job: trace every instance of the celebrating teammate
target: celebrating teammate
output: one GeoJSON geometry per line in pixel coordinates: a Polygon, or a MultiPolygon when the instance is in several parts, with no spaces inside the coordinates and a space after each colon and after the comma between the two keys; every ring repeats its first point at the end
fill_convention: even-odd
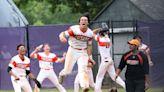
{"type": "MultiPolygon", "coordinates": [[[[88,62],[88,68],[89,82],[89,86],[94,89],[95,87],[95,83],[94,82],[92,68],[94,64],[95,66],[95,63],[93,62],[88,62]]],[[[74,92],[79,92],[79,88],[80,90],[79,85],[80,78],[79,80],[79,75],[77,74],[75,78],[74,85],[74,92]]]]}
{"type": "Polygon", "coordinates": [[[19,44],[17,47],[18,55],[14,56],[11,60],[8,67],[8,71],[11,76],[11,79],[15,92],[21,92],[21,88],[22,88],[24,92],[32,92],[32,89],[26,77],[27,75],[32,79],[34,80],[37,85],[39,85],[39,87],[41,87],[40,83],[39,83],[30,71],[30,60],[29,58],[25,56],[26,52],[25,46],[23,44],[19,44]]]}
{"type": "Polygon", "coordinates": [[[92,60],[91,56],[92,52],[92,46],[93,32],[88,27],[89,21],[89,17],[85,15],[84,15],[80,17],[79,21],[79,25],[75,25],[71,26],[68,30],[65,31],[60,33],[59,37],[61,42],[66,43],[67,41],[66,37],[70,38],[68,40],[69,46],[66,57],[65,62],[64,69],[60,72],[59,77],[59,81],[62,82],[65,76],[70,74],[71,73],[75,63],[77,62],[78,66],[78,73],[80,81],[80,86],[82,87],[83,91],[84,92],[88,92],[89,88],[89,79],[87,71],[88,60],[90,59],[92,60]]]}
{"type": "MultiPolygon", "coordinates": [[[[30,55],[30,57],[35,58],[37,58],[39,61],[40,71],[38,76],[37,79],[41,84],[45,78],[47,78],[57,87],[60,92],[66,92],[65,88],[58,82],[58,79],[53,69],[53,62],[60,62],[64,61],[64,58],[66,57],[60,58],[58,58],[55,54],[50,52],[50,48],[51,49],[49,45],[50,44],[45,43],[47,44],[41,45],[37,47],[36,48],[30,55]],[[43,45],[43,48],[44,52],[38,52],[42,47],[43,45]]],[[[35,88],[35,92],[40,92],[40,90],[36,85],[35,88]]]]}
{"type": "Polygon", "coordinates": [[[97,28],[99,29],[96,29],[93,31],[95,36],[95,40],[97,41],[99,50],[101,57],[101,63],[99,67],[98,73],[96,77],[95,92],[103,92],[101,91],[102,81],[106,72],[108,72],[109,76],[110,74],[111,79],[115,81],[124,88],[125,88],[125,84],[123,80],[119,77],[118,77],[116,81],[115,79],[115,73],[116,75],[115,70],[113,60],[112,60],[110,52],[111,52],[111,46],[112,44],[108,35],[108,33],[109,29],[105,28],[107,29],[97,28]],[[98,33],[99,33],[99,35],[95,35],[98,33]]]}
{"type": "Polygon", "coordinates": [[[135,39],[139,40],[140,44],[138,49],[141,51],[143,51],[146,55],[148,59],[149,65],[149,66],[153,66],[154,65],[151,58],[150,53],[150,49],[147,45],[142,42],[142,38],[140,36],[136,36],[132,38],[135,39]]]}

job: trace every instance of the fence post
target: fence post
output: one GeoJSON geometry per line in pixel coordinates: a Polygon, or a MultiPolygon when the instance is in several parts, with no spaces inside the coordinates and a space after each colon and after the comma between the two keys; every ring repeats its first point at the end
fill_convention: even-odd
{"type": "Polygon", "coordinates": [[[112,58],[114,61],[114,35],[112,34],[114,34],[113,30],[114,32],[113,27],[113,21],[110,21],[111,32],[112,44],[112,58]]]}
{"type": "Polygon", "coordinates": [[[25,43],[26,41],[27,52],[27,56],[30,57],[30,52],[29,39],[29,25],[26,25],[26,32],[24,33],[26,33],[25,37],[26,35],[25,39],[26,37],[25,43]]]}

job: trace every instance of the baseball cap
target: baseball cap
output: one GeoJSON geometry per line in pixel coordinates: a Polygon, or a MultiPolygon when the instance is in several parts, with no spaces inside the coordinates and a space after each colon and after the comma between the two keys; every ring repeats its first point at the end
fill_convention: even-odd
{"type": "Polygon", "coordinates": [[[140,44],[140,42],[136,39],[131,39],[133,40],[129,40],[128,43],[129,44],[139,46],[140,44]]]}

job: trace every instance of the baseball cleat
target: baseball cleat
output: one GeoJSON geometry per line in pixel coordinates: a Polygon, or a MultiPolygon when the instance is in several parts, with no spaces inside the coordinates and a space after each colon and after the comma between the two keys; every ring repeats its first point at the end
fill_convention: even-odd
{"type": "Polygon", "coordinates": [[[116,87],[112,87],[109,91],[110,92],[117,92],[117,88],[116,87]]]}
{"type": "Polygon", "coordinates": [[[84,90],[83,88],[83,92],[89,92],[89,88],[85,88],[84,90]]]}
{"type": "Polygon", "coordinates": [[[59,76],[59,82],[61,85],[64,81],[65,76],[59,76]]]}

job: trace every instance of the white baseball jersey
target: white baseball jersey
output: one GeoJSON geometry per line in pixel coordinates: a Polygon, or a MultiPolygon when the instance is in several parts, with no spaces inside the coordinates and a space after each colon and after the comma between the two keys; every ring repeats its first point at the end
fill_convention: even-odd
{"type": "Polygon", "coordinates": [[[105,57],[111,57],[110,53],[111,47],[111,41],[109,37],[108,38],[106,34],[105,37],[101,37],[97,35],[96,34],[95,39],[97,40],[99,51],[102,58],[102,56],[105,57]]]}
{"type": "Polygon", "coordinates": [[[101,37],[97,35],[96,34],[95,38],[98,44],[99,51],[101,56],[101,64],[100,64],[98,72],[96,77],[95,90],[94,92],[102,92],[101,90],[103,78],[104,78],[106,72],[108,72],[108,73],[113,81],[115,81],[119,84],[125,88],[125,84],[123,80],[119,77],[118,76],[117,80],[114,79],[116,74],[115,71],[113,60],[112,60],[110,51],[111,49],[111,41],[109,37],[108,36],[108,35],[103,36],[105,37],[101,37]]]}
{"type": "Polygon", "coordinates": [[[24,56],[24,60],[20,60],[22,59],[18,56],[20,55],[18,55],[14,56],[11,60],[13,61],[9,63],[9,66],[12,67],[12,72],[18,76],[19,77],[20,77],[24,76],[25,78],[26,74],[26,70],[30,70],[30,59],[28,57],[24,56]]]}
{"type": "Polygon", "coordinates": [[[47,55],[43,52],[40,52],[36,54],[35,53],[34,58],[37,58],[39,61],[39,67],[45,69],[53,69],[53,62],[57,62],[58,57],[53,53],[49,53],[49,55],[47,55]],[[51,60],[52,60],[52,61],[51,62],[51,60]]]}
{"type": "Polygon", "coordinates": [[[69,41],[68,42],[71,47],[76,48],[86,49],[87,48],[87,44],[92,44],[92,41],[91,41],[93,37],[93,31],[92,33],[91,29],[88,28],[86,32],[82,32],[80,29],[80,26],[78,25],[73,25],[75,26],[71,26],[68,30],[69,31],[65,31],[65,35],[68,37],[69,35],[69,41]]]}

